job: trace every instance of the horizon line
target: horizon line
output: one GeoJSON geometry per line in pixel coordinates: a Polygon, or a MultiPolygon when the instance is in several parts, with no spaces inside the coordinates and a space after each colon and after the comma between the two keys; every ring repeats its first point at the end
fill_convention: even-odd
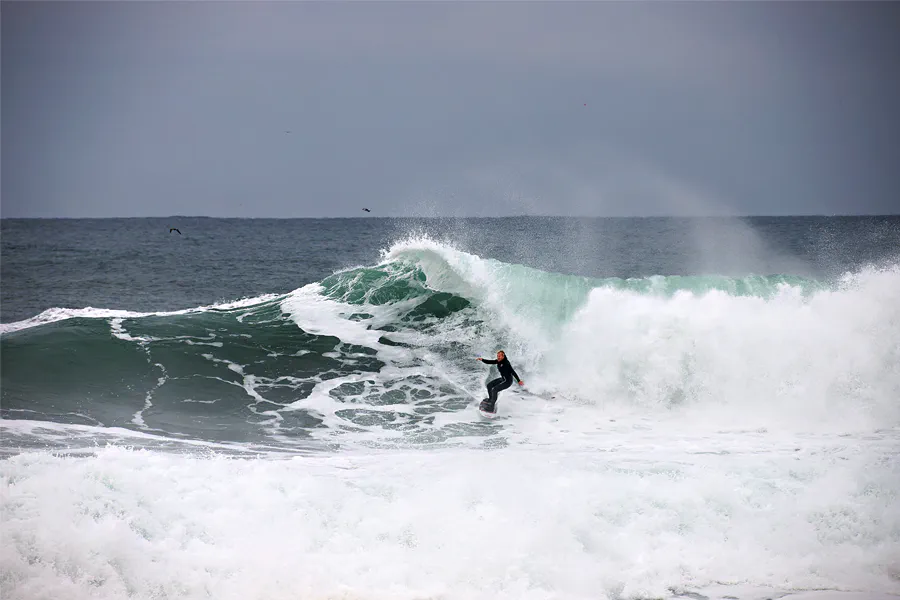
{"type": "Polygon", "coordinates": [[[92,216],[84,217],[62,216],[52,217],[42,216],[8,217],[0,215],[0,221],[9,220],[113,220],[136,219],[208,219],[231,220],[390,220],[426,220],[471,219],[497,220],[502,219],[614,219],[618,220],[631,219],[732,219],[755,218],[804,218],[823,217],[827,218],[866,217],[900,217],[900,212],[895,213],[859,213],[855,214],[839,213],[771,214],[698,215],[620,215],[598,216],[576,215],[517,215],[495,216],[355,216],[277,217],[227,216],[193,215],[139,216],[92,216]]]}

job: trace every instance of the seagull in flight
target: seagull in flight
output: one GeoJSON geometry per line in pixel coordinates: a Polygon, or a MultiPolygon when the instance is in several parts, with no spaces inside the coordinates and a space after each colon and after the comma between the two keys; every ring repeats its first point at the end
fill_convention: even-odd
{"type": "Polygon", "coordinates": [[[370,209],[366,208],[361,209],[366,212],[371,212],[370,209]]]}
{"type": "Polygon", "coordinates": [[[170,228],[169,230],[170,234],[174,231],[180,234],[181,236],[181,233],[179,229],[175,228],[170,228]]]}

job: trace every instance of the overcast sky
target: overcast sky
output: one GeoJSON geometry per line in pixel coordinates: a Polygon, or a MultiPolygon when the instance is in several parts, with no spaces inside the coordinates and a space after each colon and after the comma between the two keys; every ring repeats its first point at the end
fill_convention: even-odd
{"type": "Polygon", "coordinates": [[[900,4],[847,2],[361,3],[216,2],[188,3],[2,2],[2,217],[209,215],[259,217],[360,216],[363,205],[384,216],[444,215],[493,216],[536,214],[607,216],[741,214],[863,214],[900,212],[900,4]]]}

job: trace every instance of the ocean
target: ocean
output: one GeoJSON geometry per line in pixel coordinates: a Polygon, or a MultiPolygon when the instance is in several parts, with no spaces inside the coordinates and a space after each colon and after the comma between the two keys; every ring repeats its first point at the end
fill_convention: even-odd
{"type": "Polygon", "coordinates": [[[0,316],[0,595],[5,599],[518,599],[628,599],[897,598],[900,585],[900,217],[835,217],[580,219],[537,217],[485,219],[154,219],[2,220],[0,316]],[[496,419],[484,419],[475,408],[496,369],[475,361],[503,349],[525,384],[501,392],[496,419]]]}

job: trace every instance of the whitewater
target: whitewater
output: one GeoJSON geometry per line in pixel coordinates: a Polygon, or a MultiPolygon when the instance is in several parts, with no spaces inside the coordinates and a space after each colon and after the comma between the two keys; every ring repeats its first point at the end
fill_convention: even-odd
{"type": "Polygon", "coordinates": [[[0,587],[3,598],[429,599],[896,598],[900,591],[900,265],[866,266],[829,281],[791,275],[600,278],[562,274],[488,258],[425,235],[391,243],[376,263],[341,270],[297,290],[183,310],[143,312],[106,308],[53,308],[29,319],[0,325],[3,360],[0,587]],[[475,409],[493,372],[473,359],[504,349],[526,385],[501,392],[497,420],[484,420],[475,409]]]}

